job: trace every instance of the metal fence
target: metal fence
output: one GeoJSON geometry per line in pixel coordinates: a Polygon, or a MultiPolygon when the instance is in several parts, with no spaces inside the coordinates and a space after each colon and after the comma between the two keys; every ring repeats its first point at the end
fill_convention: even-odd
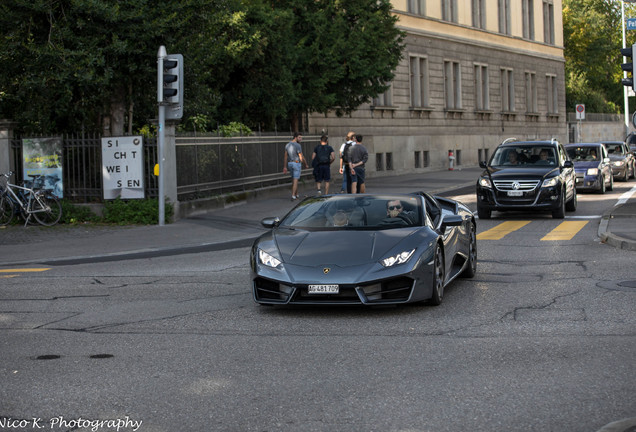
{"type": "MultiPolygon", "coordinates": [[[[289,175],[282,175],[285,145],[290,141],[290,136],[263,136],[230,138],[208,137],[176,137],[177,178],[177,190],[179,202],[227,193],[255,189],[289,182],[289,175]]],[[[304,136],[301,145],[305,157],[310,161],[313,150],[320,142],[319,136],[304,136]]],[[[303,170],[303,178],[311,176],[311,170],[303,170]]]]}
{"type": "MultiPolygon", "coordinates": [[[[291,138],[287,135],[283,135],[228,138],[212,137],[176,137],[177,192],[179,201],[185,201],[227,193],[255,189],[289,182],[289,175],[282,175],[284,156],[284,147],[291,138]]],[[[101,136],[97,135],[62,136],[62,146],[64,198],[77,203],[94,203],[103,201],[101,136]]],[[[144,180],[145,196],[151,198],[158,197],[158,179],[154,175],[154,166],[157,161],[157,138],[144,138],[144,180]]],[[[16,181],[23,181],[22,139],[26,136],[11,140],[16,181]]],[[[301,145],[305,156],[310,160],[314,147],[319,144],[319,136],[304,136],[301,145]]],[[[311,177],[311,169],[304,169],[303,178],[311,177]]]]}
{"type": "MultiPolygon", "coordinates": [[[[102,152],[101,136],[97,135],[68,136],[64,135],[62,139],[62,148],[63,198],[76,203],[94,203],[103,201],[102,164],[101,156],[102,152]]],[[[158,197],[158,181],[154,174],[154,166],[157,160],[157,151],[156,138],[144,138],[144,185],[146,198],[158,197]]],[[[11,141],[13,153],[13,166],[15,170],[15,182],[24,181],[23,172],[22,139],[18,138],[11,141]]]]}

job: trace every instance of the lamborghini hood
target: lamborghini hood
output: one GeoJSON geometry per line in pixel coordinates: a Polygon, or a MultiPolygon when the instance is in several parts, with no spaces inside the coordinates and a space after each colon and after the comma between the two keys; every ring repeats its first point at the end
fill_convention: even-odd
{"type": "Polygon", "coordinates": [[[421,227],[391,229],[379,231],[364,231],[360,230],[342,231],[313,231],[281,229],[274,234],[274,239],[282,258],[284,262],[300,266],[321,266],[325,265],[354,266],[376,261],[384,257],[403,241],[405,249],[415,248],[416,241],[409,241],[421,227]]]}

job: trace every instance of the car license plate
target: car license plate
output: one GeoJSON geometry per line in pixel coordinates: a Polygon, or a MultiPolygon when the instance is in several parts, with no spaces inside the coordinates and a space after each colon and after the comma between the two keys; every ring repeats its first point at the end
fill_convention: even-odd
{"type": "Polygon", "coordinates": [[[339,285],[309,285],[308,288],[308,293],[311,294],[338,294],[339,292],[339,285]]]}
{"type": "Polygon", "coordinates": [[[508,191],[507,194],[508,196],[513,197],[519,197],[523,196],[523,191],[508,191]]]}

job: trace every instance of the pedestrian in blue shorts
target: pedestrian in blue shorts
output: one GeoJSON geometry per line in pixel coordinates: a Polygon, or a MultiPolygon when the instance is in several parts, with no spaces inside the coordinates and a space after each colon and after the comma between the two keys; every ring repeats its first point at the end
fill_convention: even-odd
{"type": "Polygon", "coordinates": [[[320,144],[316,146],[312,154],[312,165],[314,168],[314,176],[316,183],[316,188],[319,195],[321,194],[321,183],[324,182],[325,186],[325,194],[329,194],[329,188],[331,177],[331,170],[330,165],[335,159],[335,153],[333,148],[328,143],[328,138],[326,135],[322,135],[320,144]]]}
{"type": "Polygon", "coordinates": [[[284,164],[283,173],[286,174],[289,170],[292,180],[292,195],[291,200],[293,201],[298,198],[298,181],[301,174],[302,164],[308,169],[308,165],[302,153],[302,148],[300,144],[302,140],[302,134],[298,132],[294,132],[292,141],[291,141],[285,146],[284,159],[284,164]]]}

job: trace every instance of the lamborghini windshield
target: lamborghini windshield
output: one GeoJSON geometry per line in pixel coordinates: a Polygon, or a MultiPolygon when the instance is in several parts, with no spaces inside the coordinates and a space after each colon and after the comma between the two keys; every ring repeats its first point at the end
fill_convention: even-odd
{"type": "Polygon", "coordinates": [[[279,226],[283,227],[304,228],[346,229],[385,229],[418,226],[422,225],[423,215],[420,197],[404,195],[397,196],[387,195],[345,195],[321,196],[306,199],[290,212],[281,222],[279,226]]]}

